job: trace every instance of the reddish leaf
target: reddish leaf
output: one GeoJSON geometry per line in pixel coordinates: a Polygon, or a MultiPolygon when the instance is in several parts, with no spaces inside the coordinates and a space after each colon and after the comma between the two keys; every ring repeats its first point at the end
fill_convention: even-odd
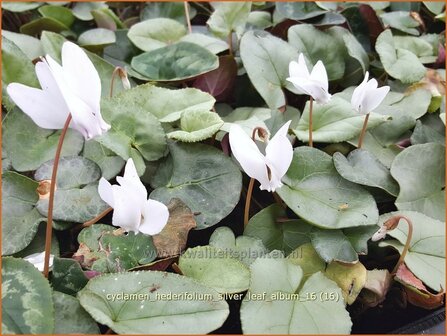
{"type": "Polygon", "coordinates": [[[404,285],[405,290],[407,297],[408,302],[416,306],[421,307],[425,309],[434,309],[439,307],[443,305],[445,292],[443,289],[440,293],[436,294],[429,292],[421,280],[416,277],[406,266],[405,264],[402,264],[397,271],[395,278],[399,282],[404,285]]]}
{"type": "Polygon", "coordinates": [[[168,222],[162,231],[158,234],[153,236],[153,243],[157,250],[158,257],[169,257],[178,255],[185,249],[189,231],[196,227],[196,222],[193,214],[187,205],[177,198],[173,198],[168,205],[169,215],[168,222]]]}
{"type": "Polygon", "coordinates": [[[192,86],[201,90],[209,93],[218,101],[225,101],[234,88],[234,84],[237,74],[237,64],[233,56],[228,55],[224,56],[219,56],[219,67],[216,69],[200,76],[194,81],[192,86]]]}
{"type": "Polygon", "coordinates": [[[368,27],[370,37],[371,41],[371,44],[374,48],[376,41],[377,38],[384,29],[384,28],[375,11],[371,6],[365,4],[361,4],[359,7],[359,11],[362,17],[365,21],[368,27]]]}

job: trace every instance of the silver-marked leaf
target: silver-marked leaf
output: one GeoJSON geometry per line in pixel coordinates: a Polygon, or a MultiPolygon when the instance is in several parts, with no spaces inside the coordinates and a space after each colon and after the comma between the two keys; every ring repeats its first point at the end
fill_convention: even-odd
{"type": "Polygon", "coordinates": [[[179,140],[185,142],[196,142],[204,140],[214,135],[221,127],[224,123],[217,113],[208,111],[202,111],[198,110],[196,111],[191,111],[182,114],[180,121],[180,130],[176,130],[172,131],[167,134],[168,138],[179,140]]]}
{"type": "MultiPolygon", "coordinates": [[[[56,220],[71,222],[82,223],[94,218],[109,207],[100,197],[98,193],[98,183],[91,183],[81,189],[76,188],[70,189],[60,189],[56,191],[54,201],[54,211],[53,216],[55,221],[56,220]]],[[[36,208],[42,215],[47,216],[48,214],[48,199],[40,199],[37,203],[36,208]]]]}
{"type": "Polygon", "coordinates": [[[57,291],[53,291],[53,300],[55,312],[55,327],[54,334],[99,334],[100,332],[98,325],[86,311],[81,306],[78,299],[72,296],[57,291]]]}
{"type": "Polygon", "coordinates": [[[132,149],[135,150],[148,161],[156,160],[165,155],[166,145],[166,137],[160,123],[154,115],[153,115],[139,103],[133,100],[133,95],[132,90],[128,90],[109,99],[102,100],[102,112],[105,120],[111,124],[111,129],[107,132],[95,139],[99,143],[108,148],[126,160],[131,157],[132,149]]]}
{"type": "Polygon", "coordinates": [[[179,267],[184,275],[195,279],[199,282],[214,289],[220,293],[237,293],[242,292],[248,289],[250,274],[248,267],[225,251],[213,246],[199,246],[187,250],[179,257],[179,267]]]}
{"type": "Polygon", "coordinates": [[[71,295],[75,295],[87,284],[88,280],[82,269],[80,265],[76,260],[64,258],[54,258],[52,269],[51,278],[51,284],[54,290],[60,292],[71,295]]]}
{"type": "Polygon", "coordinates": [[[380,57],[380,59],[387,73],[391,76],[405,83],[413,83],[422,79],[425,74],[426,70],[415,54],[405,49],[396,49],[396,48],[390,28],[380,34],[376,42],[376,49],[380,57]]]}
{"type": "Polygon", "coordinates": [[[350,333],[352,323],[348,313],[345,309],[340,288],[333,281],[328,279],[320,272],[313,274],[307,279],[299,292],[296,292],[303,278],[303,272],[299,265],[294,265],[290,259],[278,258],[274,259],[268,258],[258,258],[251,266],[251,278],[249,291],[242,302],[241,311],[241,317],[242,329],[245,334],[315,334],[336,333],[345,334],[350,333]],[[264,295],[266,292],[266,299],[250,299],[251,296],[264,295]],[[329,295],[334,299],[325,301],[321,299],[325,295],[329,295]],[[315,296],[315,300],[310,299],[311,295],[315,296]],[[330,320],[326,316],[331,316],[330,320]]]}
{"type": "Polygon", "coordinates": [[[131,62],[131,65],[134,70],[152,81],[178,81],[193,78],[218,68],[219,63],[217,56],[213,54],[208,50],[196,44],[188,42],[177,42],[177,43],[153,50],[134,57],[131,62]]]}
{"type": "Polygon", "coordinates": [[[399,189],[398,185],[391,175],[389,170],[368,151],[360,149],[357,149],[353,151],[346,157],[339,153],[335,153],[333,156],[334,165],[340,175],[344,178],[352,182],[371,187],[381,188],[393,196],[397,196],[399,189]]]}
{"type": "MultiPolygon", "coordinates": [[[[323,105],[317,104],[313,104],[313,112],[312,135],[315,142],[341,142],[351,139],[360,134],[365,116],[357,113],[352,108],[351,103],[341,97],[334,95],[328,103],[323,105]]],[[[308,143],[309,133],[309,103],[306,103],[306,106],[296,128],[292,129],[299,139],[308,143]]],[[[371,129],[385,122],[388,117],[373,112],[369,116],[368,129],[371,129]]]]}
{"type": "Polygon", "coordinates": [[[143,334],[148,332],[161,334],[192,333],[202,334],[210,332],[220,327],[226,319],[229,313],[228,304],[223,300],[219,299],[219,294],[211,288],[205,286],[190,278],[171,273],[152,271],[138,271],[106,275],[92,279],[78,295],[81,304],[97,322],[106,325],[119,334],[143,334]],[[131,295],[136,299],[126,301],[120,300],[111,300],[109,296],[123,293],[131,295]],[[184,296],[185,291],[196,296],[196,300],[184,296]],[[176,295],[176,299],[172,299],[172,295],[176,295]],[[167,296],[171,294],[171,300],[167,296]]]}
{"type": "Polygon", "coordinates": [[[384,25],[400,31],[404,32],[408,34],[417,36],[420,34],[417,28],[420,24],[416,19],[412,17],[411,13],[408,11],[395,11],[383,13],[379,16],[382,20],[384,25]]]}
{"type": "Polygon", "coordinates": [[[177,21],[169,18],[154,18],[145,20],[133,25],[128,32],[128,38],[140,49],[147,52],[172,44],[180,40],[180,38],[187,34],[185,26],[177,21]]]}
{"type": "Polygon", "coordinates": [[[55,325],[54,316],[54,310],[50,285],[41,272],[36,269],[34,265],[22,259],[18,259],[10,257],[6,257],[2,259],[2,334],[53,334],[55,325]]]}
{"type": "Polygon", "coordinates": [[[293,92],[295,91],[293,85],[285,79],[289,76],[289,63],[297,58],[297,50],[286,42],[264,31],[259,30],[246,32],[243,36],[240,45],[240,51],[242,62],[253,85],[271,109],[276,109],[286,105],[285,96],[283,90],[286,87],[293,92]],[[281,52],[276,51],[281,50],[281,52]]]}
{"type": "Polygon", "coordinates": [[[378,212],[376,204],[372,196],[358,185],[343,179],[337,172],[329,155],[317,149],[308,147],[299,147],[294,150],[293,160],[290,167],[283,180],[284,185],[277,191],[279,195],[296,214],[313,225],[323,228],[334,229],[376,224],[378,217],[378,212]]]}
{"type": "Polygon", "coordinates": [[[238,203],[242,186],[242,179],[240,171],[230,158],[220,151],[212,147],[203,144],[169,143],[170,156],[161,163],[151,182],[152,186],[155,190],[150,194],[150,198],[158,200],[166,204],[173,198],[180,198],[194,213],[198,213],[196,217],[197,229],[204,229],[217,223],[228,215],[238,203]],[[221,192],[224,185],[225,192],[221,192]]]}
{"type": "MultiPolygon", "coordinates": [[[[70,157],[62,157],[59,161],[58,172],[56,184],[57,188],[62,189],[66,189],[77,188],[98,181],[101,176],[100,168],[92,161],[79,156],[72,156],[70,157]]],[[[46,162],[37,169],[34,174],[34,178],[36,181],[51,180],[54,160],[51,160],[46,162]]]]}
{"type": "Polygon", "coordinates": [[[399,210],[411,210],[420,212],[430,217],[440,220],[444,220],[445,216],[445,146],[437,143],[427,143],[429,144],[414,145],[407,148],[396,156],[391,167],[391,174],[399,184],[400,190],[398,197],[396,200],[396,205],[399,210]]]}
{"type": "Polygon", "coordinates": [[[2,176],[2,255],[9,255],[21,251],[29,245],[35,236],[39,226],[39,223],[45,220],[39,213],[35,207],[38,200],[38,196],[36,190],[39,184],[27,177],[14,172],[5,172],[2,176]]]}
{"type": "MultiPolygon", "coordinates": [[[[391,217],[397,215],[403,215],[409,218],[413,225],[413,234],[408,252],[404,259],[405,263],[412,272],[429,287],[439,292],[443,289],[445,282],[445,223],[414,211],[400,211],[385,214],[380,216],[378,225],[380,226],[391,217]]],[[[388,234],[398,240],[387,240],[380,243],[380,246],[391,246],[397,249],[401,254],[407,240],[408,230],[408,226],[405,220],[401,219],[396,229],[388,232],[388,234]]]]}
{"type": "Polygon", "coordinates": [[[291,27],[288,31],[288,41],[297,51],[297,53],[303,53],[309,64],[314,66],[319,59],[323,62],[326,69],[329,80],[336,80],[343,77],[345,70],[344,51],[345,45],[336,39],[329,33],[319,30],[310,24],[300,24],[291,27]],[[319,43],[315,43],[315,41],[319,41],[319,43]]]}
{"type": "Polygon", "coordinates": [[[236,2],[218,2],[212,3],[214,10],[207,22],[207,24],[211,32],[222,38],[226,38],[233,32],[240,36],[243,32],[250,12],[252,3],[250,2],[236,2]]]}
{"type": "Polygon", "coordinates": [[[108,180],[116,176],[121,171],[124,166],[125,162],[122,158],[118,156],[113,152],[96,141],[94,140],[90,140],[85,143],[83,152],[83,156],[88,159],[96,163],[100,167],[101,171],[101,175],[108,180]]]}
{"type": "Polygon", "coordinates": [[[212,234],[209,241],[209,245],[213,246],[222,250],[227,253],[232,257],[239,260],[248,267],[256,258],[264,256],[268,251],[263,244],[261,239],[243,235],[236,238],[232,230],[228,227],[219,227],[212,234]]]}

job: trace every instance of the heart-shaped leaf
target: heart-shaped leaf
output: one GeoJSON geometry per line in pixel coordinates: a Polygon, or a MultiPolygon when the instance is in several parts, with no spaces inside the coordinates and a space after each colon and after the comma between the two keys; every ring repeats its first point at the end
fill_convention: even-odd
{"type": "Polygon", "coordinates": [[[416,55],[405,49],[396,49],[392,34],[390,29],[387,29],[381,33],[377,39],[375,47],[380,57],[380,59],[387,73],[393,77],[405,83],[413,83],[418,81],[425,75],[426,69],[421,63],[416,55]]]}
{"type": "MultiPolygon", "coordinates": [[[[345,64],[343,54],[345,46],[341,42],[334,39],[331,35],[316,28],[310,24],[300,24],[291,27],[288,31],[288,41],[299,53],[303,53],[305,57],[311,65],[315,65],[319,59],[323,62],[327,72],[329,80],[336,80],[343,77],[345,70],[345,64]],[[315,41],[319,41],[319,43],[315,43],[315,41]]],[[[296,54],[294,58],[298,58],[296,54]]]]}
{"type": "MultiPolygon", "coordinates": [[[[380,216],[378,225],[380,226],[391,217],[397,215],[403,215],[407,217],[412,221],[413,227],[413,235],[410,244],[409,249],[404,261],[408,268],[421,280],[429,287],[439,292],[444,287],[445,281],[445,223],[414,211],[401,211],[384,214],[380,216]]],[[[408,225],[404,220],[400,220],[397,228],[386,233],[398,240],[389,240],[380,243],[380,246],[392,246],[401,253],[407,240],[408,230],[408,225]]]]}
{"type": "Polygon", "coordinates": [[[71,295],[75,295],[88,283],[88,279],[77,261],[72,259],[62,258],[54,258],[52,269],[51,278],[51,284],[54,290],[60,292],[71,295]]]}
{"type": "Polygon", "coordinates": [[[265,333],[282,334],[315,334],[336,333],[345,334],[350,332],[352,323],[348,313],[345,309],[340,288],[333,281],[328,279],[320,272],[316,273],[309,277],[300,290],[296,292],[302,281],[303,272],[299,266],[293,264],[290,259],[267,257],[259,258],[250,266],[251,274],[250,288],[242,303],[240,312],[241,316],[242,329],[245,334],[261,334],[265,333]],[[325,295],[330,299],[324,300],[325,295]],[[329,314],[332,318],[328,319],[329,314]]]}
{"type": "Polygon", "coordinates": [[[45,5],[38,8],[38,12],[44,17],[46,17],[54,19],[60,22],[69,28],[73,23],[75,19],[75,18],[71,10],[68,8],[61,6],[45,5]]]}
{"type": "Polygon", "coordinates": [[[110,150],[102,145],[98,142],[94,140],[90,140],[85,143],[83,152],[83,156],[88,159],[96,163],[100,167],[101,171],[101,175],[108,180],[118,175],[124,166],[125,162],[122,158],[116,155],[110,150]]]}
{"type": "Polygon", "coordinates": [[[38,183],[24,176],[14,172],[5,172],[2,176],[2,255],[10,255],[22,250],[30,244],[37,232],[39,225],[45,218],[41,216],[35,207],[38,197],[36,191],[38,183]]]}
{"type": "Polygon", "coordinates": [[[250,274],[248,267],[233,257],[224,250],[211,246],[201,246],[188,249],[179,259],[179,267],[184,275],[195,279],[199,282],[214,289],[220,293],[237,293],[242,292],[248,289],[250,274]]]}
{"type": "MultiPolygon", "coordinates": [[[[313,140],[319,142],[341,142],[351,139],[360,134],[364,121],[365,116],[355,112],[349,102],[336,94],[332,98],[327,104],[321,105],[314,103],[312,115],[313,116],[312,131],[313,140]]],[[[293,130],[299,139],[308,143],[309,133],[309,103],[307,103],[297,127],[293,130]]],[[[370,114],[368,125],[368,129],[374,128],[387,120],[387,116],[380,115],[374,112],[370,114]]]]}
{"type": "Polygon", "coordinates": [[[179,140],[185,142],[196,142],[204,140],[214,135],[221,127],[224,123],[217,113],[208,111],[190,111],[187,113],[183,113],[180,120],[180,130],[176,130],[172,131],[167,134],[168,138],[179,140]]]}
{"type": "Polygon", "coordinates": [[[320,7],[314,2],[278,2],[275,7],[279,14],[285,18],[296,20],[303,20],[313,18],[324,14],[328,11],[320,7]]]}
{"type": "Polygon", "coordinates": [[[333,156],[334,165],[340,175],[344,178],[352,182],[368,186],[380,188],[386,191],[393,196],[397,196],[399,189],[398,185],[391,175],[389,170],[369,152],[361,149],[358,149],[351,152],[346,158],[340,153],[335,153],[333,156]]]}
{"type": "MultiPolygon", "coordinates": [[[[40,128],[26,115],[17,109],[9,112],[3,123],[3,148],[11,162],[14,169],[18,171],[28,171],[37,169],[43,163],[54,158],[55,153],[60,134],[60,131],[56,131],[40,128]],[[20,142],[20,146],[16,145],[20,142]]],[[[77,155],[82,149],[84,142],[82,135],[76,131],[72,130],[68,130],[64,141],[64,145],[62,149],[62,156],[77,155]]]]}
{"type": "Polygon", "coordinates": [[[198,213],[196,217],[197,229],[204,229],[217,223],[231,212],[239,201],[242,184],[242,179],[240,171],[230,158],[220,151],[212,147],[201,144],[169,143],[170,156],[161,163],[151,183],[155,190],[150,194],[150,198],[158,200],[167,204],[171,198],[180,198],[194,213],[198,213]]]}
{"type": "Polygon", "coordinates": [[[369,193],[354,183],[344,180],[336,171],[330,156],[318,149],[307,147],[299,147],[294,150],[293,160],[288,171],[283,179],[284,185],[277,192],[289,207],[299,216],[310,223],[319,227],[333,229],[375,224],[378,218],[378,211],[374,200],[369,193]]]}
{"type": "Polygon", "coordinates": [[[96,28],[94,29],[88,30],[83,33],[79,36],[78,41],[79,45],[89,50],[94,51],[102,51],[105,46],[115,43],[116,41],[115,33],[111,30],[103,28],[96,28]]]}
{"type": "Polygon", "coordinates": [[[78,299],[72,296],[59,292],[55,291],[52,293],[55,312],[55,327],[54,334],[99,334],[100,332],[98,325],[86,311],[81,306],[78,299]]]}
{"type": "Polygon", "coordinates": [[[179,42],[174,44],[144,53],[133,58],[131,64],[133,69],[151,81],[179,81],[189,79],[211,71],[217,68],[219,64],[217,56],[206,49],[193,43],[185,42],[179,42]]]}
{"type": "Polygon", "coordinates": [[[411,13],[408,11],[395,11],[391,12],[383,13],[380,16],[382,20],[384,25],[400,31],[404,32],[408,34],[417,36],[420,34],[417,28],[420,24],[416,19],[412,17],[411,13]]]}
{"type": "Polygon", "coordinates": [[[7,334],[53,334],[55,324],[54,317],[54,308],[52,299],[51,288],[47,280],[32,264],[27,261],[10,257],[2,258],[2,333],[7,334]]]}
{"type": "Polygon", "coordinates": [[[251,8],[251,2],[216,2],[212,4],[214,10],[207,22],[207,24],[212,33],[222,38],[227,38],[232,32],[236,32],[239,36],[243,33],[251,8]]]}
{"type": "Polygon", "coordinates": [[[78,295],[81,304],[92,316],[98,322],[106,325],[116,332],[123,334],[143,334],[148,332],[161,334],[192,333],[202,334],[210,332],[220,327],[226,319],[229,313],[228,304],[219,298],[219,294],[211,288],[205,286],[190,278],[170,273],[154,271],[140,271],[134,272],[106,275],[92,279],[78,295]],[[122,298],[127,297],[127,300],[119,299],[118,294],[122,294],[122,298]],[[186,293],[193,295],[189,298],[186,293]]]}
{"type": "Polygon", "coordinates": [[[220,249],[224,251],[232,257],[239,260],[244,264],[248,266],[257,258],[263,256],[268,252],[260,239],[243,235],[236,238],[232,230],[228,227],[219,227],[212,234],[209,241],[209,245],[220,249]]]}
{"type": "Polygon", "coordinates": [[[100,143],[110,149],[126,160],[131,156],[132,149],[136,150],[138,153],[148,161],[157,160],[165,154],[166,146],[166,138],[160,123],[157,118],[137,102],[132,99],[133,94],[126,93],[132,90],[128,90],[109,99],[102,101],[102,112],[104,117],[111,125],[111,129],[95,139],[100,143]]]}
{"type": "Polygon", "coordinates": [[[249,31],[244,34],[241,40],[240,47],[240,51],[242,62],[253,85],[271,109],[276,109],[286,104],[283,88],[286,87],[290,90],[295,91],[293,85],[285,79],[288,77],[289,66],[289,62],[297,58],[297,50],[286,42],[264,31],[249,31]],[[280,54],[275,51],[281,50],[280,54]]]}
{"type": "MultiPolygon", "coordinates": [[[[44,53],[40,40],[34,37],[23,34],[7,31],[9,30],[2,30],[1,33],[2,37],[12,42],[31,60],[33,60],[45,54],[44,53]]],[[[5,52],[3,55],[3,63],[7,58],[5,52]]],[[[27,68],[31,70],[31,67],[28,62],[27,68]]],[[[34,73],[32,72],[28,74],[33,77],[34,73]]],[[[8,43],[7,41],[2,43],[8,43]]],[[[4,76],[6,72],[2,75],[4,76]]],[[[22,71],[25,69],[21,69],[22,71]]]]}
{"type": "Polygon", "coordinates": [[[391,173],[395,180],[399,183],[400,189],[396,204],[399,210],[413,210],[423,213],[428,216],[440,220],[444,220],[445,216],[445,146],[435,143],[427,143],[429,144],[416,145],[409,147],[396,156],[391,167],[391,173]]]}
{"type": "Polygon", "coordinates": [[[150,51],[167,46],[177,41],[187,33],[185,26],[177,21],[169,18],[155,18],[151,19],[145,20],[133,25],[129,30],[128,37],[138,48],[144,51],[150,51]]]}

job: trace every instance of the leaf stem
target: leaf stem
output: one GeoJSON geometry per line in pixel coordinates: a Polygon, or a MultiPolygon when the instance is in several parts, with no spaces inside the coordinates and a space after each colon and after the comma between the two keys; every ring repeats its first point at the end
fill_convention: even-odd
{"type": "Polygon", "coordinates": [[[188,27],[189,34],[193,33],[192,32],[192,28],[190,19],[189,10],[189,5],[187,1],[184,1],[185,16],[187,25],[188,27]]]}
{"type": "Polygon", "coordinates": [[[407,239],[403,250],[398,261],[395,266],[391,274],[395,274],[399,268],[402,263],[403,265],[405,257],[410,247],[411,239],[412,241],[413,229],[413,224],[411,220],[407,217],[403,215],[398,215],[393,217],[397,220],[401,219],[405,220],[408,226],[408,230],[407,239]]]}
{"type": "Polygon", "coordinates": [[[312,147],[313,147],[313,140],[312,136],[313,120],[312,116],[313,108],[313,98],[314,97],[310,96],[309,117],[309,146],[312,147]]]}
{"type": "Polygon", "coordinates": [[[363,140],[366,132],[368,120],[369,118],[370,113],[366,114],[365,118],[361,132],[359,139],[358,145],[357,147],[359,150],[362,146],[363,140]]]}
{"type": "Polygon", "coordinates": [[[82,224],[82,228],[88,227],[96,223],[101,219],[104,217],[114,209],[111,207],[109,207],[94,218],[82,224]]]}
{"type": "Polygon", "coordinates": [[[54,201],[57,173],[60,158],[62,147],[65,137],[67,131],[72,118],[70,113],[67,118],[59,138],[54,160],[53,165],[48,206],[48,213],[47,222],[45,243],[45,247],[44,268],[43,273],[46,278],[48,278],[49,270],[49,265],[51,248],[52,232],[53,213],[54,201]]]}
{"type": "Polygon", "coordinates": [[[246,227],[248,223],[249,219],[249,214],[251,199],[254,185],[255,179],[253,178],[251,178],[249,183],[245,205],[244,218],[244,227],[246,227]]]}

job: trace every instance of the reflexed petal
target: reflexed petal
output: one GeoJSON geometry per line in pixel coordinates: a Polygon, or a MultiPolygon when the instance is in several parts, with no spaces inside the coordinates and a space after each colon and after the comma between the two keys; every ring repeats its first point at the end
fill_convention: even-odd
{"type": "Polygon", "coordinates": [[[388,93],[391,87],[387,86],[383,86],[383,87],[376,89],[373,91],[367,92],[364,99],[363,104],[363,108],[365,113],[369,113],[373,111],[374,109],[378,107],[388,93]]]}
{"type": "Polygon", "coordinates": [[[117,180],[120,185],[127,184],[133,188],[138,195],[138,197],[145,201],[146,201],[147,197],[147,192],[146,188],[141,181],[136,170],[136,168],[132,158],[129,158],[126,164],[123,177],[117,177],[117,180]]]}
{"type": "Polygon", "coordinates": [[[70,88],[78,98],[82,99],[91,109],[91,110],[96,112],[99,111],[99,107],[101,95],[101,82],[97,71],[85,52],[84,52],[82,48],[71,42],[65,42],[62,47],[62,64],[66,79],[70,88]]]}
{"type": "Polygon", "coordinates": [[[133,231],[137,233],[141,220],[141,208],[138,203],[139,203],[135,195],[129,189],[125,187],[121,187],[117,185],[112,185],[114,205],[113,209],[114,208],[112,220],[112,225],[123,228],[126,231],[133,231]]]}
{"type": "Polygon", "coordinates": [[[98,192],[102,200],[106,202],[109,206],[113,208],[114,206],[113,193],[112,186],[106,179],[102,177],[99,182],[98,188],[98,192]]]}
{"type": "Polygon", "coordinates": [[[169,216],[169,212],[167,207],[163,203],[150,199],[146,201],[144,206],[142,210],[143,220],[138,230],[144,234],[153,235],[160,233],[167,223],[169,216]]]}
{"type": "MultiPolygon", "coordinates": [[[[35,266],[38,270],[42,272],[44,269],[45,252],[40,252],[42,253],[35,253],[25,257],[23,259],[29,262],[35,266]]],[[[52,267],[54,259],[54,255],[50,254],[49,261],[49,267],[52,267]]]]}
{"type": "Polygon", "coordinates": [[[320,104],[325,104],[330,100],[331,96],[320,84],[321,83],[311,80],[307,81],[303,81],[300,86],[311,96],[312,96],[315,101],[320,104]]]}
{"type": "Polygon", "coordinates": [[[240,126],[235,124],[231,126],[229,134],[229,140],[232,152],[237,161],[238,161],[247,175],[257,180],[264,185],[268,184],[268,180],[267,169],[264,156],[263,156],[254,142],[243,130],[240,126]]]}
{"type": "Polygon", "coordinates": [[[48,93],[39,89],[30,87],[17,83],[12,83],[7,86],[7,92],[16,105],[36,123],[40,127],[48,129],[62,129],[64,125],[65,121],[68,116],[68,111],[65,105],[58,105],[58,99],[55,99],[48,93]]]}
{"type": "Polygon", "coordinates": [[[62,112],[59,113],[61,120],[65,121],[68,115],[68,112],[64,112],[69,110],[67,105],[56,81],[47,62],[43,61],[37,63],[35,67],[36,74],[40,83],[41,88],[48,94],[51,99],[52,103],[58,106],[65,106],[62,112]]]}
{"type": "Polygon", "coordinates": [[[368,71],[367,73],[366,71],[364,79],[361,84],[354,89],[351,100],[351,104],[354,109],[358,112],[362,114],[363,114],[362,104],[366,93],[366,86],[369,75],[368,71]]]}
{"type": "Polygon", "coordinates": [[[292,161],[293,155],[293,149],[292,145],[287,137],[288,130],[290,126],[291,121],[288,121],[282,126],[272,138],[269,142],[266,148],[266,161],[271,171],[271,183],[274,182],[274,186],[278,185],[278,181],[280,181],[287,171],[292,161]]]}
{"type": "Polygon", "coordinates": [[[310,75],[310,78],[314,81],[318,82],[320,85],[324,90],[326,93],[328,90],[328,78],[326,70],[324,64],[319,60],[315,65],[310,75]]]}
{"type": "Polygon", "coordinates": [[[302,76],[302,77],[309,78],[310,76],[310,74],[306,63],[305,58],[303,53],[300,53],[298,59],[298,64],[300,68],[302,76]]]}

